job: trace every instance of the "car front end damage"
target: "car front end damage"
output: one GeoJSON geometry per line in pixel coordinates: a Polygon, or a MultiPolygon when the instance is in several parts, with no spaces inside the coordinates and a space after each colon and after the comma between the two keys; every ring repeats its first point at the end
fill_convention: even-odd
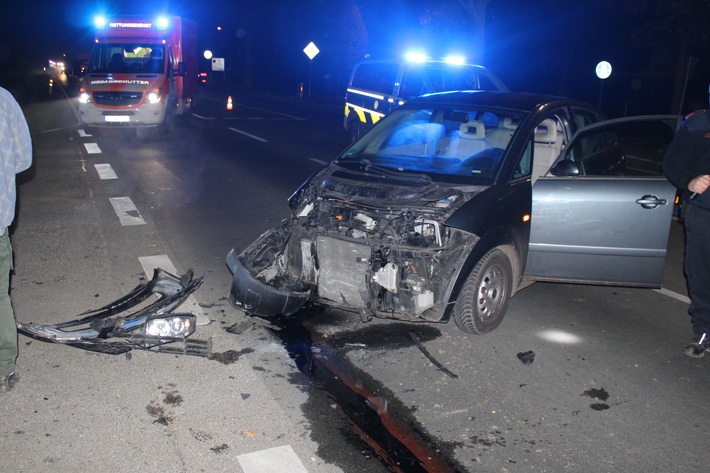
{"type": "Polygon", "coordinates": [[[178,277],[157,267],[150,281],[140,284],[125,296],[101,308],[80,314],[78,319],[56,324],[26,323],[17,323],[18,332],[35,339],[47,342],[63,344],[90,351],[111,354],[120,354],[136,349],[200,356],[209,356],[210,347],[207,341],[187,338],[195,332],[196,324],[196,316],[189,313],[173,313],[203,282],[203,277],[193,278],[192,270],[178,277]],[[158,297],[153,302],[148,299],[154,296],[158,297]]]}
{"type": "Polygon", "coordinates": [[[415,321],[440,321],[444,319],[454,284],[465,260],[478,240],[477,236],[444,224],[451,214],[484,187],[469,187],[466,191],[439,185],[418,175],[392,177],[370,168],[367,172],[340,167],[335,163],[313,178],[291,198],[293,216],[280,226],[266,232],[240,254],[233,250],[227,255],[227,265],[234,276],[229,301],[247,314],[266,317],[279,314],[292,315],[308,302],[357,312],[366,320],[375,317],[415,321]]]}

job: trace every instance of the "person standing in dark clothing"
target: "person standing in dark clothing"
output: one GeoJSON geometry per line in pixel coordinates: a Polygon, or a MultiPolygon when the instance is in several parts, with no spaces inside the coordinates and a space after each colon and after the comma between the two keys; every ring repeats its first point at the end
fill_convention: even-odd
{"type": "Polygon", "coordinates": [[[689,308],[693,332],[692,342],[683,349],[687,356],[701,358],[710,347],[710,192],[708,188],[710,184],[710,109],[692,114],[683,122],[665,155],[663,165],[666,176],[676,186],[684,191],[683,199],[684,203],[686,240],[685,270],[691,302],[689,308]]]}
{"type": "Polygon", "coordinates": [[[8,91],[0,87],[0,394],[9,391],[19,380],[19,375],[15,369],[18,347],[16,322],[9,294],[9,281],[12,268],[12,248],[9,235],[9,228],[15,217],[16,195],[16,174],[30,167],[32,160],[32,145],[29,129],[23,113],[19,105],[8,91]]]}

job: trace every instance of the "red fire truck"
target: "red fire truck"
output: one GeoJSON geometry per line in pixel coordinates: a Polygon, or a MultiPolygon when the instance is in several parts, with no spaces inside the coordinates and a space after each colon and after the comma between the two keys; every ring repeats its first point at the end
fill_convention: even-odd
{"type": "Polygon", "coordinates": [[[101,127],[113,126],[134,127],[154,127],[170,121],[173,116],[188,113],[192,104],[192,97],[198,88],[198,44],[196,23],[179,17],[164,17],[153,20],[142,18],[96,19],[95,43],[80,90],[79,109],[81,120],[85,125],[101,127]]]}

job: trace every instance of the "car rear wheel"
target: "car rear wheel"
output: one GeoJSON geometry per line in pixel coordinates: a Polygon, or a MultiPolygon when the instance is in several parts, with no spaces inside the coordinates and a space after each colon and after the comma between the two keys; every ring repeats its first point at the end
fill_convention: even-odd
{"type": "Polygon", "coordinates": [[[348,128],[348,133],[351,144],[359,139],[362,134],[362,128],[359,121],[355,119],[351,119],[348,128]]]}
{"type": "Polygon", "coordinates": [[[476,265],[468,277],[453,309],[453,315],[456,325],[462,330],[468,333],[479,334],[490,332],[500,324],[507,310],[512,288],[512,266],[510,260],[504,251],[499,248],[494,248],[484,255],[476,265]]]}

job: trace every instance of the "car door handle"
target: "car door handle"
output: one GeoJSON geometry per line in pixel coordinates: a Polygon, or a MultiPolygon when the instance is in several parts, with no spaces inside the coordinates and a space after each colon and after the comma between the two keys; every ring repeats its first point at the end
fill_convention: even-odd
{"type": "Polygon", "coordinates": [[[646,209],[654,209],[660,205],[666,205],[668,201],[665,199],[660,199],[653,195],[645,195],[635,202],[640,205],[646,209]]]}

